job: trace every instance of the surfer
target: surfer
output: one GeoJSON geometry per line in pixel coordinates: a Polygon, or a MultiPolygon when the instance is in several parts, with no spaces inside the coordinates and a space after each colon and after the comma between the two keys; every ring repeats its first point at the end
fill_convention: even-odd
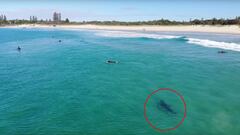
{"type": "Polygon", "coordinates": [[[112,60],[107,60],[106,63],[111,64],[117,64],[119,62],[112,60]]]}
{"type": "Polygon", "coordinates": [[[21,50],[21,47],[19,46],[18,45],[17,49],[20,53],[21,50]]]}
{"type": "Polygon", "coordinates": [[[175,114],[177,113],[171,108],[171,106],[166,103],[165,102],[164,100],[160,100],[157,105],[157,108],[163,110],[168,113],[175,114]]]}
{"type": "Polygon", "coordinates": [[[223,54],[224,53],[228,53],[226,52],[227,51],[221,50],[217,52],[223,54]]]}

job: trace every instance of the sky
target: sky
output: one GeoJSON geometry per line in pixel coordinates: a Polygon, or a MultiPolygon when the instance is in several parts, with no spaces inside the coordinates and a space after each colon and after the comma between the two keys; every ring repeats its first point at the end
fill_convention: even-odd
{"type": "Polygon", "coordinates": [[[197,18],[199,19],[203,18],[207,19],[215,17],[218,18],[235,18],[236,16],[240,16],[240,0],[0,0],[0,14],[5,14],[8,19],[28,19],[33,15],[38,17],[38,19],[52,19],[53,12],[60,12],[62,15],[62,19],[68,18],[72,21],[92,21],[96,20],[101,21],[109,21],[113,20],[120,21],[140,21],[157,20],[162,18],[172,20],[182,21],[186,21],[197,18]]]}

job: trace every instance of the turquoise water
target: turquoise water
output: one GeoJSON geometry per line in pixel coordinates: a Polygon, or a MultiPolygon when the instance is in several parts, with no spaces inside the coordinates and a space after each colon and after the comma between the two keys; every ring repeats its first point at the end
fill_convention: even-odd
{"type": "MultiPolygon", "coordinates": [[[[155,135],[162,134],[154,130],[144,119],[144,103],[148,95],[159,88],[171,88],[178,91],[183,95],[187,105],[187,117],[181,126],[175,130],[163,134],[173,135],[198,134],[219,135],[238,135],[240,131],[240,121],[239,117],[240,111],[240,52],[233,49],[224,54],[218,54],[219,48],[212,48],[191,43],[185,38],[207,39],[222,42],[240,44],[240,36],[232,35],[199,34],[187,33],[153,33],[158,34],[178,35],[183,37],[171,38],[150,38],[146,35],[110,36],[99,31],[82,31],[43,29],[0,29],[0,129],[0,134],[9,135],[45,134],[72,135],[86,134],[107,135],[128,135],[132,134],[141,135],[155,135]],[[107,59],[117,60],[119,64],[105,64],[107,59]],[[21,53],[16,50],[17,46],[23,47],[21,53]],[[57,41],[61,39],[61,44],[57,41]]],[[[177,122],[182,114],[182,102],[176,100],[173,93],[162,97],[177,114],[167,114],[166,110],[157,109],[158,96],[149,104],[149,116],[159,128],[166,128],[177,122]]]]}

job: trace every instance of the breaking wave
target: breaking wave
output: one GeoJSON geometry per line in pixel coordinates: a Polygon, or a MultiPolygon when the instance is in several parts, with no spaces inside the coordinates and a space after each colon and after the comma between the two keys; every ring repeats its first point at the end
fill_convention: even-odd
{"type": "Polygon", "coordinates": [[[240,51],[240,44],[234,43],[223,42],[215,41],[204,39],[188,38],[186,38],[188,43],[193,44],[199,45],[207,47],[218,48],[229,50],[238,51],[240,51]]]}
{"type": "Polygon", "coordinates": [[[189,38],[182,36],[165,35],[155,34],[142,33],[138,32],[134,32],[116,31],[100,31],[102,32],[97,32],[96,35],[106,37],[123,38],[144,38],[161,39],[182,39],[186,42],[190,44],[200,45],[206,47],[217,48],[229,50],[236,51],[240,51],[240,44],[236,43],[223,42],[210,40],[206,39],[189,38]]]}
{"type": "Polygon", "coordinates": [[[141,33],[133,32],[117,31],[116,31],[100,31],[102,32],[97,32],[96,35],[106,37],[113,37],[117,38],[117,37],[121,38],[119,37],[124,38],[145,38],[160,39],[172,39],[181,38],[181,36],[164,35],[154,34],[141,33]]]}

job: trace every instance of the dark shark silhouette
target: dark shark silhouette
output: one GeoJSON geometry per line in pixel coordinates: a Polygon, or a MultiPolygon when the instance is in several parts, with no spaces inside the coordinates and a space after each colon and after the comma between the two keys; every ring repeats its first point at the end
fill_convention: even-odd
{"type": "Polygon", "coordinates": [[[160,110],[162,110],[167,113],[176,114],[176,112],[172,109],[170,105],[167,104],[164,100],[160,100],[157,104],[157,108],[160,110]]]}

